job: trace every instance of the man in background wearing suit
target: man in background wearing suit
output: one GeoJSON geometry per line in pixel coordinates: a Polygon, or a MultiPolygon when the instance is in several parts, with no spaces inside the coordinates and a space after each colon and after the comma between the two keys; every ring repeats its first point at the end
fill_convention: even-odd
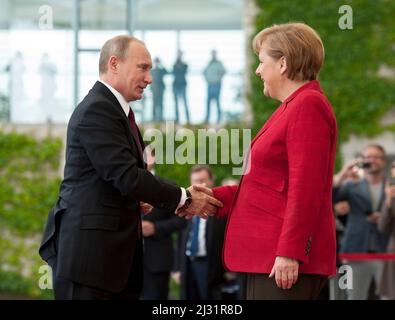
{"type": "MultiPolygon", "coordinates": [[[[168,300],[169,284],[170,272],[173,267],[173,256],[174,252],[172,234],[186,227],[187,220],[178,217],[171,211],[154,208],[150,213],[142,216],[142,228],[144,243],[143,247],[144,249],[144,276],[142,298],[146,300],[168,300]]],[[[147,169],[153,174],[155,174],[155,151],[148,146],[145,150],[147,157],[147,169]]]]}
{"type": "Polygon", "coordinates": [[[150,71],[152,66],[151,57],[143,42],[128,36],[117,36],[107,41],[100,52],[99,69],[100,78],[74,111],[68,124],[65,169],[58,200],[49,214],[42,242],[39,250],[40,256],[52,266],[54,293],[55,299],[111,299],[134,300],[139,297],[142,286],[143,271],[142,266],[142,242],[140,208],[140,202],[148,203],[157,208],[174,212],[181,207],[190,212],[197,211],[204,217],[215,211],[215,205],[222,205],[218,201],[190,187],[186,190],[168,183],[148,172],[143,159],[144,144],[128,102],[141,99],[145,88],[152,82],[150,71]]]}
{"type": "MultiPolygon", "coordinates": [[[[175,277],[180,279],[181,300],[194,300],[221,299],[221,292],[222,286],[225,282],[225,272],[222,261],[222,252],[226,220],[225,218],[209,217],[206,221],[197,216],[189,220],[187,227],[181,231],[179,242],[177,265],[178,273],[175,277]]],[[[214,179],[213,173],[210,167],[206,165],[196,165],[191,169],[190,176],[191,184],[206,184],[207,187],[213,187],[214,179]]]]}
{"type": "MultiPolygon", "coordinates": [[[[385,182],[386,153],[383,147],[379,145],[370,145],[364,149],[362,154],[363,178],[358,181],[346,181],[346,178],[350,176],[355,168],[356,163],[347,164],[339,173],[334,176],[333,191],[333,202],[346,201],[349,203],[349,211],[346,225],[340,248],[340,253],[385,253],[389,236],[380,232],[378,228],[378,224],[385,199],[385,194],[384,190],[385,182]]],[[[368,300],[369,289],[373,280],[377,288],[382,274],[383,266],[383,261],[375,260],[369,261],[348,261],[347,264],[352,267],[353,284],[353,288],[347,290],[347,298],[350,300],[368,300]]]]}

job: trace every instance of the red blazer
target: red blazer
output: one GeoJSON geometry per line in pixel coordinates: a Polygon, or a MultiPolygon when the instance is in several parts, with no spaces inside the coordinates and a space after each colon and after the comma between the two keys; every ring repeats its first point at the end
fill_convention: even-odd
{"type": "Polygon", "coordinates": [[[334,275],[336,271],[336,255],[335,226],[332,208],[332,184],[337,138],[337,129],[335,116],[330,104],[323,94],[318,81],[310,81],[288,97],[272,115],[251,143],[249,161],[250,167],[241,178],[239,186],[226,186],[214,188],[214,196],[225,204],[218,212],[219,216],[228,215],[228,223],[225,236],[223,256],[225,265],[229,270],[252,273],[270,273],[277,255],[300,260],[299,273],[330,275],[334,275]]]}

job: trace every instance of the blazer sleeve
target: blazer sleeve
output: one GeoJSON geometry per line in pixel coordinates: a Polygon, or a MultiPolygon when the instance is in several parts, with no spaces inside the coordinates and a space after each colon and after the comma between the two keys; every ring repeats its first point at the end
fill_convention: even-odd
{"type": "Polygon", "coordinates": [[[138,167],[137,150],[132,149],[127,132],[120,118],[112,111],[113,106],[104,102],[97,102],[89,107],[79,121],[76,128],[77,135],[94,168],[102,179],[111,184],[120,191],[123,196],[132,195],[136,200],[148,203],[158,208],[174,211],[178,205],[181,197],[181,189],[162,180],[158,179],[148,171],[138,167]]]}
{"type": "Polygon", "coordinates": [[[333,143],[335,143],[336,123],[331,111],[321,97],[314,95],[310,95],[303,98],[299,105],[292,106],[293,108],[287,132],[286,143],[289,176],[287,201],[282,229],[280,235],[276,255],[296,259],[302,263],[308,263],[309,257],[305,250],[314,240],[312,236],[316,226],[319,222],[319,218],[323,201],[324,189],[331,188],[333,173],[329,170],[331,163],[333,143]]]}
{"type": "Polygon", "coordinates": [[[235,195],[237,190],[237,186],[219,186],[221,187],[216,187],[212,189],[213,191],[213,196],[224,204],[222,208],[218,208],[217,212],[217,216],[219,217],[223,217],[228,215],[231,209],[231,206],[235,195]]]}
{"type": "Polygon", "coordinates": [[[332,196],[332,202],[334,203],[348,200],[349,198],[350,186],[353,184],[350,182],[349,182],[337,187],[333,187],[332,196]]]}

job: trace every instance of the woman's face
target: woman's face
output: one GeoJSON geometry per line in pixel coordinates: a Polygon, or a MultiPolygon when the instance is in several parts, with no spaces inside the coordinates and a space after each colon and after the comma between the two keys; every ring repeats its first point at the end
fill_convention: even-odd
{"type": "Polygon", "coordinates": [[[282,68],[281,59],[277,60],[271,57],[268,53],[267,47],[263,44],[259,52],[259,60],[260,62],[256,70],[256,75],[260,77],[263,82],[263,92],[265,96],[271,97],[277,99],[279,98],[278,92],[281,87],[282,77],[282,68]]]}

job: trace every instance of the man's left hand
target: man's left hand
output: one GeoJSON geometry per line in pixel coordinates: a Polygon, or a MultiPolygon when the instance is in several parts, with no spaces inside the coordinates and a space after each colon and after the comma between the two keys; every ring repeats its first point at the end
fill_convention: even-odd
{"type": "Polygon", "coordinates": [[[140,209],[143,214],[148,214],[152,211],[153,207],[153,206],[149,204],[144,202],[140,202],[140,209]]]}
{"type": "Polygon", "coordinates": [[[290,289],[296,282],[298,278],[299,267],[299,263],[297,260],[285,257],[276,257],[274,265],[268,278],[275,276],[275,280],[278,287],[282,289],[290,289]]]}
{"type": "Polygon", "coordinates": [[[144,237],[148,237],[154,235],[155,233],[155,226],[152,222],[148,221],[142,221],[142,232],[144,237]]]}

